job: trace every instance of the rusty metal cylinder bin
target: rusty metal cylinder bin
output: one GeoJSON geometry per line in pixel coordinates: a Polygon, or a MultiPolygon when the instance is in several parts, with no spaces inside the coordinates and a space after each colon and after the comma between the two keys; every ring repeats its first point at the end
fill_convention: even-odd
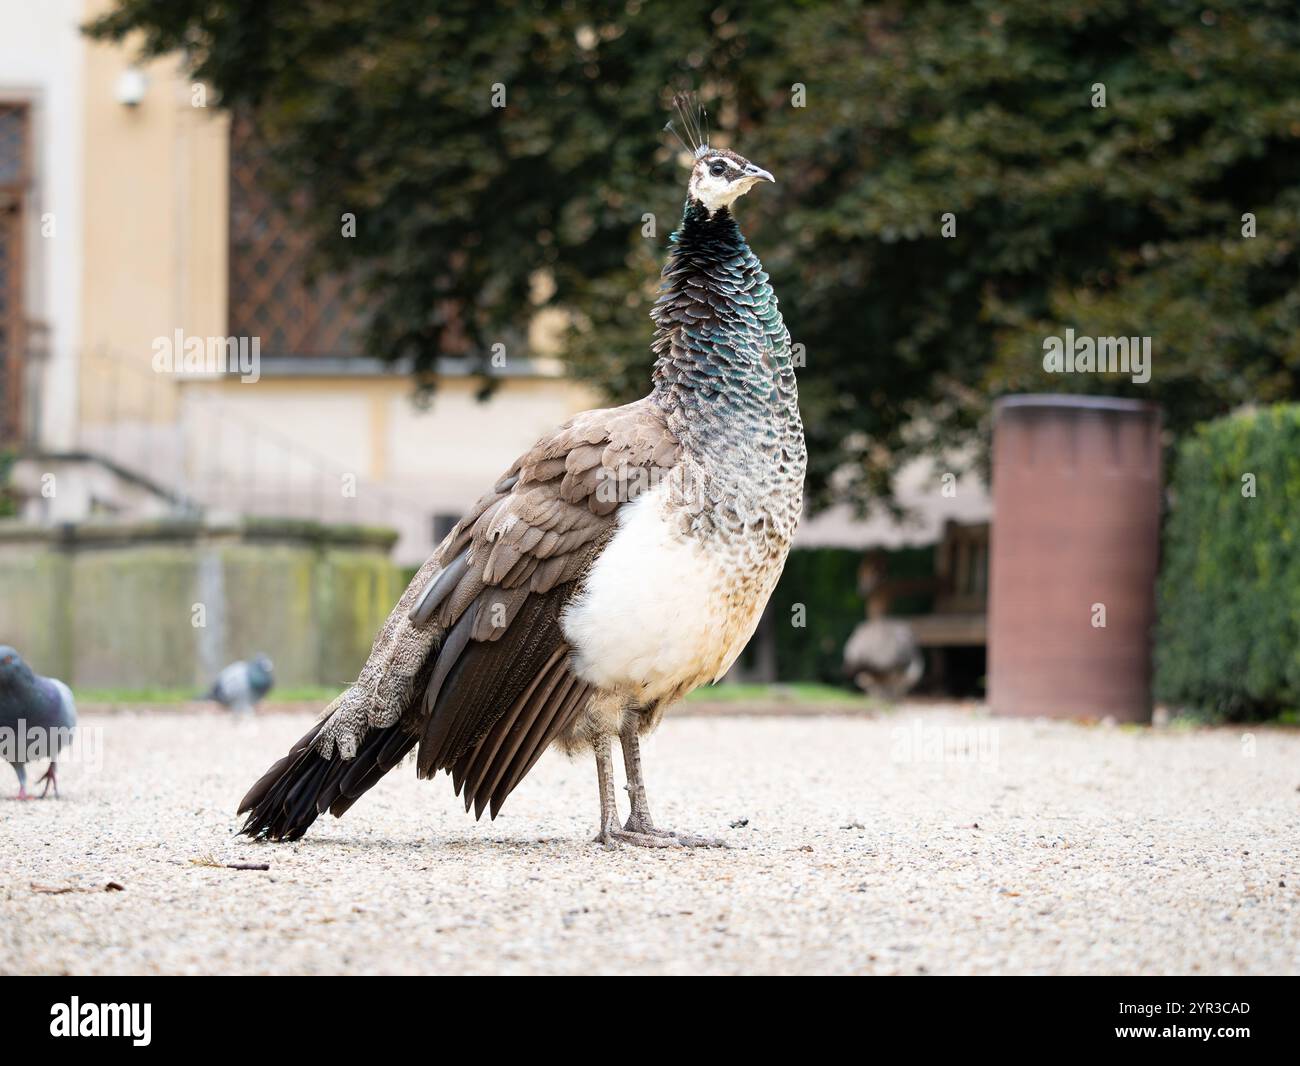
{"type": "Polygon", "coordinates": [[[993,512],[990,551],[988,690],[990,708],[996,714],[1148,722],[1151,717],[1150,677],[1162,488],[1159,407],[1127,399],[1039,395],[1006,397],[995,405],[992,478],[993,512]]]}

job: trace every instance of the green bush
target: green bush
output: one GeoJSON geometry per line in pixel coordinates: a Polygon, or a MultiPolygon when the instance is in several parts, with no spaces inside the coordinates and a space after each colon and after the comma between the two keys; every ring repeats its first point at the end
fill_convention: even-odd
{"type": "Polygon", "coordinates": [[[1155,658],[1156,699],[1233,719],[1292,717],[1300,706],[1300,405],[1281,405],[1204,424],[1179,448],[1171,486],[1173,508],[1166,528],[1155,658]]]}

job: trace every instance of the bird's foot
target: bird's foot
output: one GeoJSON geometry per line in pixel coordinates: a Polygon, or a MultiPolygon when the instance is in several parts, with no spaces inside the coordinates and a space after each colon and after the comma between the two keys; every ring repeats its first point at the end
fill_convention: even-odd
{"type": "Polygon", "coordinates": [[[593,838],[593,842],[598,843],[611,850],[625,844],[642,847],[663,848],[680,846],[679,842],[670,836],[632,832],[614,825],[604,828],[593,838]]]}
{"type": "Polygon", "coordinates": [[[45,798],[51,787],[53,787],[55,799],[59,798],[59,792],[57,782],[57,773],[55,765],[51,763],[44,775],[39,778],[37,782],[45,785],[40,798],[45,798]]]}
{"type": "Polygon", "coordinates": [[[20,787],[18,794],[14,797],[15,801],[27,801],[35,798],[31,794],[26,791],[25,787],[21,786],[20,787]]]}
{"type": "Polygon", "coordinates": [[[614,846],[605,838],[612,837],[618,842],[650,847],[678,847],[689,848],[704,847],[727,848],[727,843],[720,839],[703,837],[657,828],[649,818],[639,817],[634,813],[620,830],[616,825],[611,829],[603,830],[596,839],[607,846],[614,846]]]}

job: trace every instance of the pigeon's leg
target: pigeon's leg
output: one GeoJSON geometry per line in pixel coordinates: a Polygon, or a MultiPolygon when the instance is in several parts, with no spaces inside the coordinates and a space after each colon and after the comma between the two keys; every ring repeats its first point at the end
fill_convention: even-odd
{"type": "Polygon", "coordinates": [[[677,845],[677,841],[671,838],[653,834],[633,832],[620,827],[615,792],[610,737],[606,734],[597,738],[593,744],[596,758],[601,810],[601,829],[593,840],[610,849],[622,843],[648,847],[669,847],[677,845]]]}
{"type": "Polygon", "coordinates": [[[49,766],[37,783],[44,783],[45,786],[41,794],[41,798],[45,798],[52,785],[54,791],[54,797],[59,799],[59,792],[57,782],[57,766],[56,761],[51,760],[49,766]]]}
{"type": "Polygon", "coordinates": [[[624,832],[656,838],[671,846],[692,847],[727,847],[726,843],[720,839],[699,837],[656,828],[649,810],[642,770],[637,723],[633,720],[625,725],[620,735],[627,779],[627,788],[631,801],[631,813],[623,828],[624,832]]]}
{"type": "Polygon", "coordinates": [[[11,763],[19,782],[19,791],[16,799],[20,801],[31,799],[31,795],[26,790],[26,776],[25,765],[20,763],[11,763]]]}

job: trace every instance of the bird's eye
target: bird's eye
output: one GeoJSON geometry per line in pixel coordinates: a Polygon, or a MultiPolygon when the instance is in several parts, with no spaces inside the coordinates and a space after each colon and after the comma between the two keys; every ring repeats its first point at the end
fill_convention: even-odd
{"type": "Polygon", "coordinates": [[[726,164],[721,161],[716,161],[710,166],[709,170],[710,174],[716,177],[722,176],[726,171],[726,164]]]}

